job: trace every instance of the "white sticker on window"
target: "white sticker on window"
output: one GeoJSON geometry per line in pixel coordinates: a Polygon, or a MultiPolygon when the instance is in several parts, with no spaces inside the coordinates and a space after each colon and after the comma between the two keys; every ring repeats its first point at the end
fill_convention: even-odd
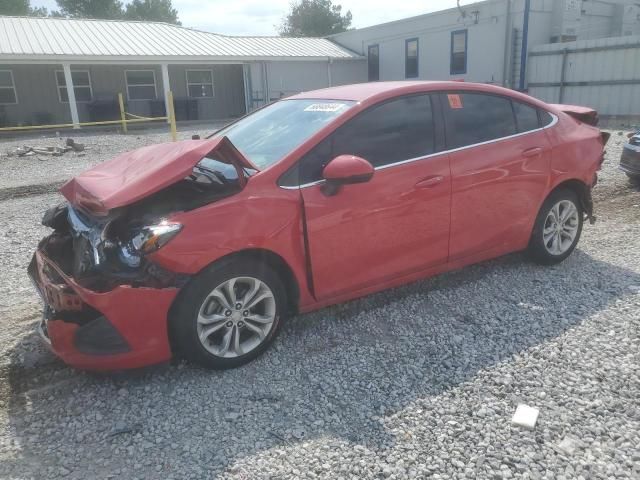
{"type": "Polygon", "coordinates": [[[322,103],[320,104],[314,104],[310,105],[304,109],[304,111],[319,112],[335,112],[339,110],[346,105],[339,103],[322,103]]]}

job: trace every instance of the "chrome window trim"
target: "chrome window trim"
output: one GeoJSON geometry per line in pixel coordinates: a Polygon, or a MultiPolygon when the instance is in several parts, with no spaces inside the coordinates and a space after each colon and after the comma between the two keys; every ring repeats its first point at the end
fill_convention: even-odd
{"type": "MultiPolygon", "coordinates": [[[[412,158],[380,166],[374,168],[375,171],[387,169],[393,167],[431,158],[445,154],[453,153],[480,146],[488,145],[494,143],[515,138],[549,129],[557,124],[559,120],[555,114],[547,111],[552,118],[552,121],[546,126],[520,133],[483,142],[438,152],[424,156],[412,158]]],[[[322,179],[297,186],[280,186],[280,188],[291,190],[306,188],[318,185],[327,181],[322,179]]]]}

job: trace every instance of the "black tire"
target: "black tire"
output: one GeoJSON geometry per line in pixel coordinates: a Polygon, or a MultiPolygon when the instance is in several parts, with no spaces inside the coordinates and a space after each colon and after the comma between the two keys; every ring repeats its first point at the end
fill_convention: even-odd
{"type": "Polygon", "coordinates": [[[573,190],[562,188],[552,192],[545,201],[542,206],[535,221],[531,237],[527,251],[528,256],[535,262],[542,265],[552,265],[560,263],[570,256],[580,240],[584,219],[584,214],[582,206],[578,196],[573,190]],[[555,254],[551,253],[545,244],[543,237],[543,233],[548,216],[552,208],[561,201],[570,201],[576,208],[578,215],[578,224],[577,232],[572,244],[567,250],[560,254],[555,254]]]}
{"type": "Polygon", "coordinates": [[[279,332],[283,319],[283,315],[287,310],[287,300],[286,291],[277,273],[269,266],[255,259],[239,257],[232,257],[210,266],[191,280],[181,292],[171,313],[169,324],[172,345],[176,353],[191,361],[209,369],[226,369],[238,367],[251,361],[263,353],[269,346],[279,332]],[[197,320],[200,309],[211,292],[217,287],[227,281],[238,277],[253,277],[267,285],[274,295],[276,312],[271,329],[261,343],[248,353],[231,358],[217,356],[205,348],[198,336],[198,324],[197,320]]]}

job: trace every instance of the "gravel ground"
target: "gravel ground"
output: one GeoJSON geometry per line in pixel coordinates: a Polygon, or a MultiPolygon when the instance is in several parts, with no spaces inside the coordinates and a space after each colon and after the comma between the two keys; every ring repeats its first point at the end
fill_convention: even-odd
{"type": "MultiPolygon", "coordinates": [[[[508,478],[583,479],[640,478],[640,192],[616,168],[623,139],[614,133],[596,194],[597,225],[586,226],[579,249],[562,266],[536,267],[517,254],[289,320],[270,351],[250,365],[228,372],[208,372],[179,361],[134,375],[96,376],[72,371],[43,350],[33,331],[38,315],[37,301],[24,272],[30,253],[45,230],[37,225],[44,207],[57,201],[56,193],[1,201],[5,232],[0,238],[4,293],[0,301],[3,328],[0,334],[0,478],[257,478],[508,478]],[[538,408],[541,413],[534,431],[512,426],[510,420],[519,402],[538,408]]],[[[113,136],[95,141],[124,149],[132,147],[134,138],[113,136]]],[[[28,171],[42,179],[55,160],[51,159],[28,171]]],[[[64,172],[72,173],[82,167],[65,158],[64,172]]],[[[8,185],[24,184],[27,180],[14,171],[8,185]]]]}
{"type": "MultiPolygon", "coordinates": [[[[167,128],[155,128],[149,131],[133,132],[127,135],[121,135],[109,133],[77,133],[58,137],[49,133],[35,137],[26,137],[14,140],[0,138],[0,163],[3,173],[0,183],[0,200],[9,197],[1,195],[3,190],[8,190],[13,195],[27,194],[33,191],[32,185],[58,183],[96,164],[109,159],[122,152],[152,144],[170,141],[170,135],[167,128]],[[59,157],[39,155],[20,157],[10,155],[16,148],[25,145],[42,148],[49,146],[63,146],[68,136],[85,145],[86,151],[77,153],[69,152],[59,157]]],[[[218,124],[213,124],[181,129],[178,133],[179,139],[187,139],[196,134],[203,136],[223,126],[218,124]]]]}

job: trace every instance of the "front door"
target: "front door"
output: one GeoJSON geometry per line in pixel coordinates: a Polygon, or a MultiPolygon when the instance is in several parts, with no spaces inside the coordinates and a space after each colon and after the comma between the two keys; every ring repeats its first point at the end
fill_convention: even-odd
{"type": "Polygon", "coordinates": [[[302,183],[307,184],[319,179],[324,165],[340,154],[357,155],[369,161],[377,169],[369,183],[345,185],[334,196],[327,196],[322,189],[322,184],[303,186],[301,190],[304,206],[314,288],[317,299],[324,299],[385,282],[447,261],[449,242],[451,182],[448,154],[437,154],[432,101],[429,95],[413,95],[392,100],[366,110],[340,128],[317,146],[301,162],[302,183]]]}

